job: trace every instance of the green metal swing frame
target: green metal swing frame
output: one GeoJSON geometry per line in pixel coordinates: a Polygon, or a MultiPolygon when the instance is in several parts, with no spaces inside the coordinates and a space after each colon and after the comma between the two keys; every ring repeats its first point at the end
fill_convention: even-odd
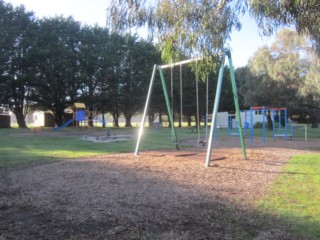
{"type": "MultiPolygon", "coordinates": [[[[223,49],[222,54],[222,61],[219,73],[213,110],[210,131],[208,138],[207,152],[205,162],[205,167],[209,167],[212,151],[212,142],[214,134],[214,131],[216,131],[216,119],[218,111],[222,85],[225,63],[226,56],[228,59],[228,64],[230,73],[230,77],[235,108],[236,116],[239,132],[239,136],[242,152],[243,158],[247,159],[246,149],[241,119],[240,112],[239,102],[238,97],[235,77],[231,54],[230,49],[223,49]]],[[[162,70],[170,67],[179,66],[192,62],[202,60],[199,58],[195,59],[191,59],[175,63],[164,65],[154,65],[146,101],[144,110],[138,134],[138,137],[135,150],[135,155],[138,155],[139,151],[139,148],[144,129],[144,126],[153,87],[155,79],[157,69],[159,72],[166,103],[169,118],[174,144],[177,150],[179,150],[179,143],[177,134],[176,130],[174,126],[173,115],[166,84],[164,75],[162,70]]]]}

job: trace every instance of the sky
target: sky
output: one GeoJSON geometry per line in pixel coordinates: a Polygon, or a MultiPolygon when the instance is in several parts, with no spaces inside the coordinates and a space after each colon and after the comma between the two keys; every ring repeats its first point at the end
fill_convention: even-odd
{"type": "MultiPolygon", "coordinates": [[[[110,0],[5,0],[5,2],[10,3],[14,6],[25,5],[26,10],[34,12],[36,17],[40,18],[45,17],[51,17],[63,15],[65,17],[73,16],[74,20],[91,25],[97,24],[102,27],[104,27],[106,22],[106,9],[110,0]]],[[[254,20],[247,15],[246,15],[241,18],[242,28],[239,32],[234,31],[231,36],[231,40],[228,44],[231,49],[233,63],[236,68],[241,67],[246,65],[249,59],[260,46],[269,45],[274,41],[274,36],[270,37],[261,37],[259,34],[259,30],[254,20]]]]}

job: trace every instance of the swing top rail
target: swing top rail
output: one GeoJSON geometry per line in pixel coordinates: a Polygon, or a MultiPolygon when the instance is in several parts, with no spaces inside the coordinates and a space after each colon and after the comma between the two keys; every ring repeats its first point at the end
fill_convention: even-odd
{"type": "MultiPolygon", "coordinates": [[[[179,66],[193,62],[201,61],[202,60],[206,58],[204,57],[196,57],[198,58],[193,58],[177,62],[167,64],[163,65],[158,65],[157,68],[160,69],[172,68],[176,66],[179,66]]],[[[223,54],[226,54],[230,59],[231,55],[230,50],[229,48],[223,48],[221,52],[218,53],[218,55],[226,56],[223,54]]]]}
{"type": "Polygon", "coordinates": [[[169,63],[171,64],[159,65],[157,66],[159,70],[160,69],[173,68],[173,67],[182,65],[187,64],[192,62],[196,62],[205,59],[201,57],[198,58],[194,58],[185,60],[179,62],[169,63]]]}

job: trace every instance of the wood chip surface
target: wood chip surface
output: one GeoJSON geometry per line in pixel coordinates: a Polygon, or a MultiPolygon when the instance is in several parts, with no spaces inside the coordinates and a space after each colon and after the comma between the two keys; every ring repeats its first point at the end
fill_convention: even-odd
{"type": "Polygon", "coordinates": [[[254,203],[266,194],[269,185],[279,174],[283,174],[283,167],[291,156],[304,153],[317,152],[319,148],[319,141],[302,142],[304,141],[269,140],[265,145],[258,141],[251,145],[247,142],[247,160],[243,159],[238,138],[214,141],[211,164],[209,168],[204,167],[206,148],[198,147],[182,151],[155,151],[141,152],[137,157],[132,153],[105,155],[94,157],[59,161],[22,168],[1,170],[0,199],[0,239],[260,239],[301,239],[291,232],[289,226],[274,216],[261,213],[254,203]]]}

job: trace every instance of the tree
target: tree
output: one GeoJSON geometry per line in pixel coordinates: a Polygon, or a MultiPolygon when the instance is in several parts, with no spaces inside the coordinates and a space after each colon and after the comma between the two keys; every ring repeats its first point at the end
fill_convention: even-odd
{"type": "Polygon", "coordinates": [[[312,74],[313,56],[310,52],[310,43],[307,38],[302,37],[293,31],[289,30],[281,30],[278,35],[275,42],[269,47],[265,46],[257,51],[249,62],[249,72],[248,69],[239,70],[239,77],[245,78],[245,83],[241,85],[240,92],[244,97],[246,105],[260,105],[278,107],[287,107],[291,114],[300,113],[302,109],[310,115],[314,128],[318,120],[314,111],[319,108],[319,102],[310,99],[316,99],[310,90],[307,76],[312,74]],[[303,96],[302,92],[306,93],[303,96]]]}
{"type": "Polygon", "coordinates": [[[29,110],[29,95],[31,88],[31,83],[35,75],[34,68],[34,62],[32,58],[32,52],[34,48],[34,40],[36,36],[37,23],[32,12],[27,12],[23,6],[13,8],[11,4],[6,4],[2,1],[0,1],[0,10],[1,14],[0,21],[0,30],[1,34],[0,47],[0,68],[1,88],[0,92],[1,98],[0,100],[2,104],[7,104],[12,112],[15,114],[19,127],[26,128],[25,117],[29,110]]]}
{"type": "Polygon", "coordinates": [[[278,29],[279,27],[292,25],[295,26],[297,32],[301,35],[310,35],[314,41],[314,45],[316,49],[318,56],[320,56],[320,5],[318,0],[274,0],[270,1],[266,0],[255,0],[250,2],[250,11],[257,20],[259,27],[263,28],[263,33],[268,35],[278,29]]]}
{"type": "Polygon", "coordinates": [[[299,33],[304,34],[310,34],[315,41],[315,45],[320,55],[320,6],[317,0],[261,0],[246,1],[244,0],[219,0],[201,1],[183,0],[179,1],[167,0],[157,0],[153,1],[141,0],[113,0],[108,12],[108,20],[110,28],[116,31],[130,30],[134,27],[148,26],[151,34],[155,34],[159,42],[163,57],[167,62],[174,61],[177,53],[182,52],[187,56],[192,56],[199,53],[203,56],[211,56],[220,51],[223,45],[233,29],[240,30],[241,26],[239,20],[239,16],[248,10],[255,17],[258,23],[264,29],[263,34],[269,34],[278,28],[283,26],[294,25],[299,33]]]}
{"type": "Polygon", "coordinates": [[[124,31],[135,27],[148,26],[152,35],[155,34],[158,40],[163,59],[169,62],[178,60],[177,55],[192,56],[196,53],[200,53],[204,56],[211,56],[221,50],[225,41],[230,35],[232,28],[240,28],[237,12],[233,11],[235,6],[238,10],[243,8],[240,1],[234,5],[225,3],[228,1],[215,0],[207,1],[195,1],[185,0],[177,2],[170,0],[159,0],[149,2],[145,0],[113,0],[108,12],[109,16],[107,17],[110,28],[115,31],[124,31]]]}
{"type": "Polygon", "coordinates": [[[109,56],[109,63],[106,68],[107,74],[105,83],[101,88],[104,94],[105,95],[101,95],[101,101],[102,99],[106,110],[110,112],[113,118],[113,123],[114,127],[119,127],[119,119],[121,111],[120,110],[120,81],[122,72],[121,67],[121,62],[123,57],[123,53],[122,49],[124,45],[124,38],[118,34],[112,33],[110,36],[110,40],[107,42],[106,47],[107,52],[106,56],[109,56]]]}
{"type": "Polygon", "coordinates": [[[159,63],[160,59],[159,53],[153,45],[149,42],[143,40],[139,40],[135,37],[125,36],[125,44],[123,49],[124,53],[121,66],[122,68],[122,76],[120,80],[120,108],[126,120],[126,127],[131,127],[131,118],[137,111],[141,109],[145,100],[144,96],[148,89],[148,85],[152,71],[153,65],[159,63]]]}
{"type": "Polygon", "coordinates": [[[79,22],[74,21],[72,17],[67,18],[59,17],[52,18],[47,18],[39,21],[40,27],[37,38],[35,40],[37,45],[34,60],[37,64],[37,76],[34,82],[32,95],[34,100],[39,108],[52,111],[55,117],[56,124],[59,126],[63,123],[64,110],[73,103],[78,97],[81,81],[80,83],[79,62],[79,39],[80,26],[79,22]]]}
{"type": "MultiPolygon", "coordinates": [[[[94,107],[103,114],[103,126],[105,126],[104,115],[106,111],[106,90],[108,71],[106,70],[110,68],[111,59],[109,52],[110,50],[107,48],[110,38],[108,29],[103,28],[96,26],[92,27],[88,26],[83,26],[80,31],[79,58],[79,75],[81,83],[81,101],[85,102],[87,106],[94,107]]],[[[92,120],[93,116],[89,116],[89,125],[93,126],[92,120]]]]}

